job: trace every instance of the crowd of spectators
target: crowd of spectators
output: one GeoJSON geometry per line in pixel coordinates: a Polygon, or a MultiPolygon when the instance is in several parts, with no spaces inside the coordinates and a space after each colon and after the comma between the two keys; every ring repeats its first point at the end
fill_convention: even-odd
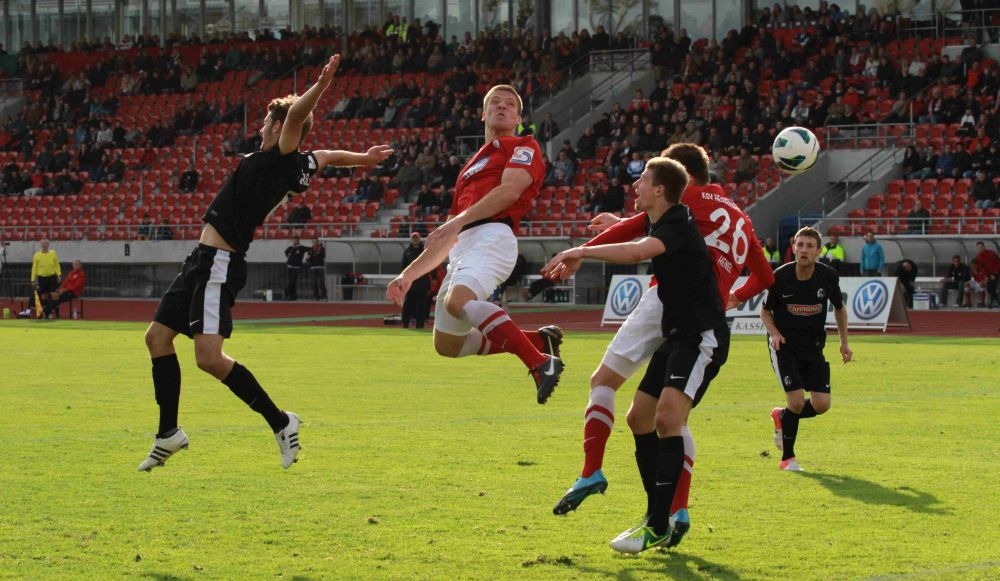
{"type": "MultiPolygon", "coordinates": [[[[996,68],[973,41],[955,61],[937,54],[898,54],[887,47],[898,39],[893,20],[868,7],[850,14],[824,1],[817,9],[775,6],[761,10],[754,24],[732,31],[722,40],[691,39],[683,29],[656,26],[647,44],[656,79],[654,86],[612,106],[572,144],[566,140],[548,163],[547,186],[589,184],[583,205],[589,211],[624,209],[625,187],[641,173],[647,159],[674,142],[702,143],[714,158],[714,172],[721,181],[754,182],[761,170],[759,157],[768,153],[775,134],[787,125],[821,126],[876,122],[880,118],[862,103],[870,93],[897,97],[886,120],[907,120],[915,115],[932,123],[962,123],[970,161],[941,169],[951,175],[974,175],[982,167],[990,177],[1000,116],[996,110],[1000,81],[996,68]],[[605,179],[582,179],[597,170],[605,179]],[[777,34],[788,27],[794,36],[777,34]]],[[[198,84],[220,80],[233,71],[250,72],[249,82],[286,75],[299,66],[320,64],[343,37],[339,28],[307,26],[301,31],[212,34],[210,38],[140,35],[118,42],[77,43],[66,50],[50,45],[23,46],[18,56],[21,77],[38,98],[5,122],[0,137],[0,148],[18,152],[18,160],[4,167],[0,191],[13,196],[77,192],[82,181],[118,181],[155,163],[155,148],[171,147],[181,135],[195,135],[212,125],[243,121],[247,105],[238,97],[214,104],[197,92],[198,84]],[[116,113],[124,95],[188,94],[172,119],[123,121],[116,113]],[[59,70],[55,56],[71,51],[100,54],[78,70],[59,70]],[[136,147],[147,153],[127,167],[119,149],[136,147]],[[196,63],[183,57],[185,51],[197,50],[196,63]]],[[[442,81],[421,85],[414,80],[363,87],[339,97],[325,119],[368,119],[376,127],[396,129],[391,143],[398,153],[347,195],[354,201],[381,201],[383,178],[423,215],[441,214],[464,158],[474,148],[458,137],[481,134],[481,84],[506,81],[516,86],[530,105],[558,88],[564,68],[592,51],[634,47],[637,40],[622,33],[611,36],[602,27],[554,36],[547,32],[491,30],[444,39],[437,23],[391,17],[381,28],[369,27],[348,36],[341,68],[346,75],[429,73],[442,81]],[[434,126],[433,137],[419,131],[434,126]]],[[[561,130],[550,114],[534,120],[526,109],[521,130],[547,143],[561,130]]],[[[233,131],[224,142],[226,154],[256,150],[260,136],[233,131]]],[[[177,174],[177,190],[198,188],[197,176],[177,174]]],[[[911,171],[923,176],[928,164],[911,160],[911,171]]]]}

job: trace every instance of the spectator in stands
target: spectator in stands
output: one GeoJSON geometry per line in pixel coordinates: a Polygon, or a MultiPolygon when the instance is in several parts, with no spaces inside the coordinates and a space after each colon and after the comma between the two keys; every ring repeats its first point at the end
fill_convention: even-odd
{"type": "Polygon", "coordinates": [[[390,186],[398,189],[404,202],[411,203],[411,196],[420,186],[423,180],[423,174],[421,170],[415,166],[412,158],[408,157],[403,157],[403,164],[399,169],[393,182],[390,182],[390,186]]]}
{"type": "Polygon", "coordinates": [[[740,155],[736,161],[736,165],[734,179],[736,183],[741,183],[751,181],[755,181],[759,170],[759,163],[752,157],[749,146],[744,145],[740,147],[740,155]]]}
{"type": "Polygon", "coordinates": [[[542,122],[538,126],[538,132],[536,133],[536,137],[540,144],[546,143],[559,134],[560,128],[558,124],[554,119],[552,113],[547,111],[544,115],[542,122]]]}
{"type": "MultiPolygon", "coordinates": [[[[904,123],[909,121],[910,113],[910,107],[911,103],[906,91],[899,91],[897,98],[893,103],[889,113],[882,121],[884,123],[904,123]]],[[[910,145],[908,149],[914,146],[910,145]]]]}
{"type": "Polygon", "coordinates": [[[587,126],[584,130],[582,135],[578,139],[576,143],[576,150],[578,155],[581,159],[590,160],[596,156],[598,141],[593,126],[587,126]]]}
{"type": "Polygon", "coordinates": [[[556,161],[552,164],[544,183],[547,186],[567,186],[572,185],[576,172],[575,164],[566,151],[560,149],[556,161]]]}
{"type": "Polygon", "coordinates": [[[419,213],[425,216],[431,214],[436,214],[440,212],[442,206],[440,198],[436,192],[430,188],[429,184],[423,183],[420,187],[416,200],[416,203],[419,209],[419,213]]]}
{"type": "Polygon", "coordinates": [[[615,140],[611,142],[610,147],[603,160],[603,165],[607,175],[608,179],[621,178],[624,173],[623,153],[621,147],[621,141],[615,140]]]}
{"type": "Polygon", "coordinates": [[[581,202],[581,208],[585,211],[596,215],[601,212],[604,202],[604,192],[595,182],[588,182],[585,186],[581,202]]]}
{"type": "Polygon", "coordinates": [[[773,270],[782,265],[782,258],[780,250],[779,250],[773,237],[767,237],[762,246],[766,257],[773,270]]]}
{"type": "Polygon", "coordinates": [[[992,181],[987,175],[985,171],[981,169],[976,173],[976,177],[970,189],[970,194],[976,208],[986,210],[992,207],[997,203],[998,193],[997,188],[992,181]]]}
{"type": "Polygon", "coordinates": [[[997,291],[997,282],[1000,275],[1000,256],[992,249],[987,249],[983,240],[976,243],[977,251],[975,260],[986,275],[986,286],[990,299],[990,307],[998,302],[997,291]]]}
{"type": "Polygon", "coordinates": [[[972,158],[962,142],[958,142],[955,146],[955,150],[952,155],[952,170],[950,175],[945,177],[960,178],[974,178],[975,172],[971,170],[972,158]]]}
{"type": "Polygon", "coordinates": [[[638,180],[645,168],[645,161],[639,151],[634,151],[626,167],[626,171],[629,181],[633,182],[638,180]]]}
{"type": "Polygon", "coordinates": [[[50,312],[45,314],[47,319],[53,312],[58,318],[59,314],[59,307],[61,304],[81,297],[86,283],[86,274],[82,266],[81,260],[73,260],[72,268],[63,281],[59,289],[59,293],[58,297],[51,306],[50,312]]]}
{"type": "Polygon", "coordinates": [[[842,267],[846,254],[843,246],[839,244],[839,235],[828,232],[828,239],[820,251],[819,260],[833,268],[838,274],[842,274],[842,267]]]}
{"type": "Polygon", "coordinates": [[[884,252],[880,243],[876,241],[874,232],[870,231],[864,235],[865,242],[861,250],[860,263],[860,269],[863,276],[874,277],[882,276],[882,272],[884,267],[884,252]]]}
{"type": "Polygon", "coordinates": [[[945,307],[949,306],[947,290],[955,290],[960,300],[961,295],[965,290],[965,284],[970,278],[969,267],[961,261],[960,255],[954,255],[945,277],[941,279],[942,289],[940,299],[940,304],[945,307]]]}
{"type": "Polygon", "coordinates": [[[907,232],[911,234],[927,234],[931,216],[928,210],[924,208],[922,202],[919,198],[914,201],[913,207],[907,215],[907,232]]]}
{"type": "Polygon", "coordinates": [[[327,300],[327,290],[325,278],[325,258],[326,254],[325,247],[320,240],[316,239],[307,251],[304,263],[308,264],[312,283],[314,300],[321,301],[327,300]]]}
{"type": "Polygon", "coordinates": [[[903,160],[901,166],[902,174],[908,178],[911,175],[916,175],[923,169],[923,162],[922,157],[919,151],[915,146],[911,144],[906,147],[903,160]]]}
{"type": "Polygon", "coordinates": [[[915,283],[918,273],[918,268],[915,262],[909,259],[903,259],[897,264],[894,275],[896,276],[902,286],[905,300],[909,308],[913,308],[913,296],[915,292],[915,283]]]}
{"type": "Polygon", "coordinates": [[[180,175],[178,187],[180,192],[190,193],[196,191],[199,183],[199,172],[190,166],[180,175]]]}
{"type": "Polygon", "coordinates": [[[116,151],[113,155],[111,162],[107,165],[104,178],[109,182],[119,182],[123,179],[126,169],[121,153],[116,151]]]}
{"type": "Polygon", "coordinates": [[[625,207],[625,190],[618,177],[613,177],[604,195],[604,204],[600,211],[612,213],[619,213],[623,211],[625,207]]]}

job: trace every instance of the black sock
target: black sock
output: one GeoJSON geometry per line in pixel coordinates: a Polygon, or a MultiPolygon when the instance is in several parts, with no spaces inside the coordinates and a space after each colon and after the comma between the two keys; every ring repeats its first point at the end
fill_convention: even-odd
{"type": "Polygon", "coordinates": [[[647,524],[658,536],[667,533],[671,506],[676,490],[677,482],[683,469],[684,455],[684,449],[683,436],[671,436],[659,439],[659,453],[656,466],[655,497],[654,509],[647,524]]]}
{"type": "Polygon", "coordinates": [[[786,407],[783,411],[781,416],[783,449],[782,460],[786,460],[795,456],[794,447],[796,439],[800,416],[786,407]]]}
{"type": "Polygon", "coordinates": [[[811,418],[817,416],[817,413],[812,404],[810,399],[806,399],[802,410],[798,414],[800,419],[806,419],[811,418]]]}
{"type": "Polygon", "coordinates": [[[236,361],[232,370],[222,382],[238,397],[253,410],[263,416],[275,434],[288,425],[288,416],[275,405],[250,371],[236,361]]]}
{"type": "Polygon", "coordinates": [[[646,514],[652,514],[655,495],[655,483],[657,458],[659,454],[659,439],[655,431],[650,433],[641,435],[633,434],[635,442],[635,456],[638,469],[647,498],[647,505],[646,514]]]}
{"type": "Polygon", "coordinates": [[[181,387],[181,372],[176,353],[152,358],[152,370],[155,398],[159,408],[159,424],[157,437],[167,437],[166,434],[177,427],[178,419],[179,400],[181,387]]]}

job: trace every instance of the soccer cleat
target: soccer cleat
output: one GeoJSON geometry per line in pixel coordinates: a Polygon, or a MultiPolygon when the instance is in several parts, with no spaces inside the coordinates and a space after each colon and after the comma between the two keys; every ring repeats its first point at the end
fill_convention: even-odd
{"type": "Polygon", "coordinates": [[[663,545],[671,539],[672,524],[664,535],[656,535],[652,528],[647,526],[642,526],[630,531],[626,531],[608,543],[612,549],[623,553],[635,554],[663,545]]]}
{"type": "Polygon", "coordinates": [[[800,472],[805,470],[797,463],[796,458],[793,457],[786,460],[782,460],[779,465],[779,468],[783,471],[787,471],[800,472]]]}
{"type": "Polygon", "coordinates": [[[282,467],[287,470],[291,465],[297,461],[297,455],[300,451],[299,438],[300,419],[298,415],[292,412],[285,412],[290,421],[284,429],[274,434],[280,450],[282,467]]]}
{"type": "Polygon", "coordinates": [[[138,471],[151,471],[154,467],[163,466],[168,458],[181,449],[187,449],[189,444],[188,439],[184,431],[178,427],[174,434],[166,438],[161,438],[157,437],[154,442],[154,445],[147,458],[142,461],[138,467],[138,471]]]}
{"type": "Polygon", "coordinates": [[[782,451],[783,449],[783,442],[782,440],[783,436],[781,418],[782,407],[774,407],[771,412],[771,417],[774,424],[774,442],[777,450],[782,451]]]}
{"type": "Polygon", "coordinates": [[[553,509],[553,514],[558,515],[564,515],[571,511],[576,510],[583,500],[589,496],[596,493],[604,494],[608,486],[608,482],[601,470],[597,470],[589,477],[579,477],[572,486],[557,503],[553,509]]]}
{"type": "Polygon", "coordinates": [[[552,394],[559,381],[561,373],[564,369],[564,365],[560,358],[550,355],[545,355],[545,362],[541,365],[529,371],[536,384],[537,396],[537,403],[544,404],[552,394]]]}
{"type": "Polygon", "coordinates": [[[542,340],[544,347],[542,350],[543,353],[556,357],[560,357],[560,347],[563,340],[563,333],[560,327],[553,325],[549,325],[544,327],[539,328],[538,332],[542,340]]]}
{"type": "Polygon", "coordinates": [[[668,548],[676,546],[681,542],[686,533],[690,528],[690,521],[687,509],[682,508],[675,512],[671,519],[673,523],[669,541],[664,546],[668,548]]]}

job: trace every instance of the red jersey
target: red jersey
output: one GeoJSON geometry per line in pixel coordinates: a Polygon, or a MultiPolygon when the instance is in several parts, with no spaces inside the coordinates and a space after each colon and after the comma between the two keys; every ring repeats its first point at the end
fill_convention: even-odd
{"type": "Polygon", "coordinates": [[[513,231],[517,233],[520,221],[530,210],[532,201],[539,193],[545,173],[545,169],[540,148],[536,140],[531,136],[500,136],[485,144],[465,165],[459,175],[450,214],[455,216],[475,204],[501,183],[502,174],[507,169],[525,169],[532,175],[532,184],[523,191],[519,199],[503,211],[492,217],[498,219],[510,218],[513,231]]]}
{"type": "Polygon", "coordinates": [[[82,269],[74,269],[68,273],[61,286],[61,290],[69,291],[78,297],[82,296],[84,286],[86,279],[85,271],[82,269]]]}
{"type": "Polygon", "coordinates": [[[984,248],[984,249],[978,252],[975,259],[980,268],[988,275],[993,275],[1000,274],[1000,256],[993,250],[984,248]]]}
{"type": "MultiPolygon", "coordinates": [[[[738,205],[725,195],[721,187],[715,184],[702,185],[692,184],[687,187],[680,201],[688,206],[698,228],[704,239],[711,257],[723,306],[727,304],[730,291],[746,266],[750,272],[749,280],[734,292],[738,300],[744,301],[769,288],[774,282],[773,271],[755,234],[751,221],[738,205]]],[[[615,224],[589,241],[585,245],[597,245],[628,241],[646,235],[647,215],[643,212],[615,224]]]]}

